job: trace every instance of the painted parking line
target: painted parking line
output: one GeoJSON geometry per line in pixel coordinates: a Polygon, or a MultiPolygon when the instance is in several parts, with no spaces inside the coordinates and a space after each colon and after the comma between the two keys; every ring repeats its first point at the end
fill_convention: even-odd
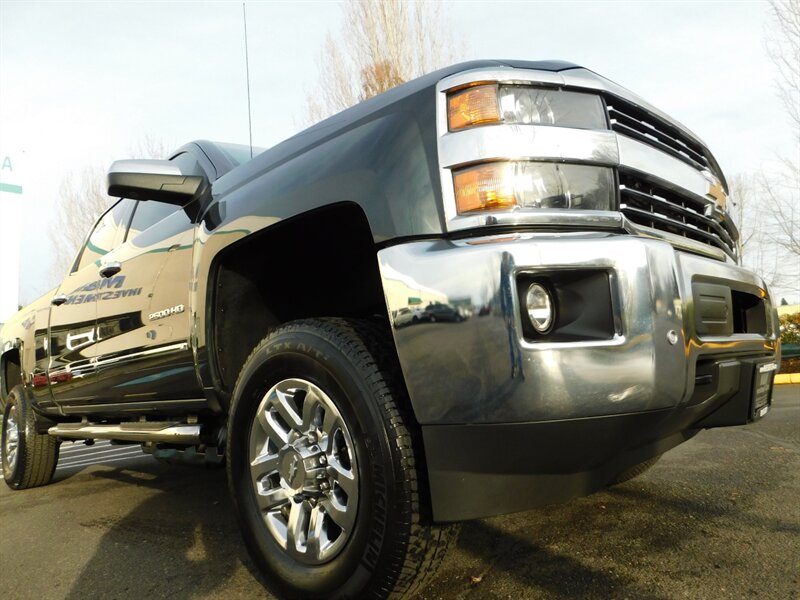
{"type": "Polygon", "coordinates": [[[100,447],[111,445],[111,442],[107,440],[98,440],[92,445],[87,445],[81,441],[63,441],[61,447],[61,452],[77,452],[89,450],[100,447]]]}
{"type": "Polygon", "coordinates": [[[131,445],[121,445],[113,444],[107,440],[99,440],[95,444],[88,446],[80,442],[75,442],[68,446],[62,446],[59,456],[59,461],[57,465],[57,470],[80,468],[97,464],[102,465],[125,461],[137,460],[145,456],[139,444],[131,445]]]}
{"type": "Polygon", "coordinates": [[[111,443],[102,445],[86,446],[79,446],[60,449],[59,456],[71,456],[86,455],[112,447],[111,443]]]}
{"type": "Polygon", "coordinates": [[[66,469],[96,465],[108,465],[114,463],[135,460],[139,460],[147,456],[144,454],[136,454],[102,461],[90,460],[82,462],[69,464],[64,466],[59,465],[57,469],[66,469]]]}
{"type": "Polygon", "coordinates": [[[59,466],[67,466],[74,462],[94,461],[99,462],[122,455],[129,455],[133,453],[142,454],[141,450],[138,446],[134,448],[113,448],[95,452],[90,455],[73,455],[67,458],[68,459],[59,460],[59,466]]]}

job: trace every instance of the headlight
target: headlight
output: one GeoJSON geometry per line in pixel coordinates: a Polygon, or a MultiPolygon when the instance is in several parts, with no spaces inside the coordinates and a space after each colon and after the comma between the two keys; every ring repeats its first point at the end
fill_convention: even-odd
{"type": "Polygon", "coordinates": [[[611,168],[546,162],[515,161],[490,163],[453,171],[457,212],[461,214],[485,211],[524,209],[561,209],[612,210],[614,194],[613,176],[611,168]]]}
{"type": "Polygon", "coordinates": [[[591,129],[607,129],[605,113],[600,96],[594,94],[515,85],[483,84],[461,90],[448,95],[448,125],[450,132],[475,125],[491,123],[524,124],[544,125],[591,129]]]}

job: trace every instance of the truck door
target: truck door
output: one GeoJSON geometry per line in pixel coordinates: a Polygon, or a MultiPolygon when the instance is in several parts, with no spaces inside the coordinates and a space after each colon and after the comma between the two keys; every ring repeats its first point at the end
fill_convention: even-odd
{"type": "MultiPolygon", "coordinates": [[[[137,202],[125,243],[107,258],[120,266],[119,275],[126,277],[126,287],[133,291],[119,302],[107,302],[102,295],[98,300],[98,324],[97,365],[107,402],[116,403],[157,403],[202,400],[204,396],[196,374],[191,346],[191,313],[189,308],[194,232],[194,216],[198,199],[183,207],[163,202],[148,200],[137,202]]],[[[184,174],[191,174],[193,159],[187,153],[180,155],[184,174]]]]}
{"type": "Polygon", "coordinates": [[[112,206],[97,222],[79,254],[71,271],[60,285],[52,302],[47,350],[49,358],[46,378],[41,377],[34,381],[35,388],[49,383],[55,403],[63,407],[93,403],[99,393],[96,362],[96,345],[98,340],[97,321],[97,298],[110,290],[124,287],[124,277],[103,277],[100,272],[105,270],[105,257],[121,243],[135,202],[122,199],[112,206]]]}

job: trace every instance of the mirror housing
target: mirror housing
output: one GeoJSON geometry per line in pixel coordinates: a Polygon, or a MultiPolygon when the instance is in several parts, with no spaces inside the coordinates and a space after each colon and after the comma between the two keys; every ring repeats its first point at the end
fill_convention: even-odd
{"type": "Polygon", "coordinates": [[[136,159],[138,160],[119,160],[114,162],[109,169],[107,177],[107,192],[109,196],[139,200],[155,200],[183,206],[193,199],[202,189],[207,181],[205,177],[193,175],[183,175],[177,163],[167,160],[136,159]]]}

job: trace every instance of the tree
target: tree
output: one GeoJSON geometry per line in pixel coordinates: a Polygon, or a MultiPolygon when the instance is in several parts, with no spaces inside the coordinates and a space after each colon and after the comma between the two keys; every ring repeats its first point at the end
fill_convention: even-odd
{"type": "Polygon", "coordinates": [[[739,229],[740,236],[741,256],[743,263],[748,264],[748,260],[758,251],[763,238],[762,213],[755,205],[754,188],[755,184],[753,176],[741,173],[729,178],[729,190],[733,208],[731,210],[734,221],[739,229]]]}
{"type": "Polygon", "coordinates": [[[789,156],[779,157],[779,171],[769,176],[761,174],[761,188],[774,216],[775,226],[772,236],[773,241],[794,257],[800,257],[800,3],[795,1],[770,0],[770,10],[773,26],[765,44],[768,53],[778,72],[778,95],[784,106],[792,128],[795,143],[793,153],[789,156]]]}
{"type": "Polygon", "coordinates": [[[731,205],[730,213],[739,230],[742,264],[758,273],[765,281],[769,287],[795,291],[791,276],[787,271],[785,252],[773,242],[774,231],[774,223],[769,211],[764,210],[765,203],[762,192],[764,176],[760,173],[756,175],[748,174],[737,174],[729,178],[729,186],[731,205]]]}
{"type": "Polygon", "coordinates": [[[790,292],[795,296],[800,292],[800,3],[777,0],[769,0],[770,23],[765,32],[765,48],[776,69],[778,77],[776,82],[778,95],[786,111],[794,143],[793,149],[789,156],[779,156],[770,164],[751,176],[736,176],[730,179],[730,191],[735,207],[733,213],[741,234],[743,263],[760,274],[776,294],[790,292]]]}
{"type": "Polygon", "coordinates": [[[98,167],[86,167],[79,171],[70,173],[63,178],[60,184],[55,216],[49,221],[49,235],[53,248],[53,261],[51,265],[51,276],[54,285],[61,281],[72,265],[78,249],[83,242],[86,235],[98,216],[110,206],[111,200],[105,192],[105,170],[98,167]]]}
{"type": "MultiPolygon", "coordinates": [[[[779,96],[786,110],[791,123],[795,130],[796,141],[800,144],[800,4],[794,0],[769,0],[771,14],[773,25],[765,44],[768,53],[779,72],[778,88],[779,96]]],[[[796,161],[793,168],[800,169],[800,165],[796,161]]]]}
{"type": "MultiPolygon", "coordinates": [[[[50,267],[50,279],[53,286],[61,282],[65,274],[69,271],[86,236],[100,214],[104,212],[114,200],[106,194],[106,169],[98,166],[89,166],[80,170],[69,173],[61,181],[54,217],[48,223],[49,236],[53,247],[53,257],[50,267]]],[[[131,150],[131,155],[144,158],[165,158],[169,151],[165,143],[145,135],[131,150]]]]}
{"type": "Polygon", "coordinates": [[[409,2],[402,0],[348,0],[343,7],[343,25],[338,39],[328,33],[319,62],[319,83],[308,96],[307,113],[309,121],[313,123],[407,81],[455,61],[454,43],[441,13],[441,4],[427,1],[409,2]]]}
{"type": "Polygon", "coordinates": [[[771,210],[774,224],[769,235],[772,242],[781,247],[789,254],[794,256],[796,261],[800,260],[800,166],[790,165],[783,161],[783,168],[777,172],[770,174],[763,172],[759,173],[760,188],[767,205],[771,210]]]}

